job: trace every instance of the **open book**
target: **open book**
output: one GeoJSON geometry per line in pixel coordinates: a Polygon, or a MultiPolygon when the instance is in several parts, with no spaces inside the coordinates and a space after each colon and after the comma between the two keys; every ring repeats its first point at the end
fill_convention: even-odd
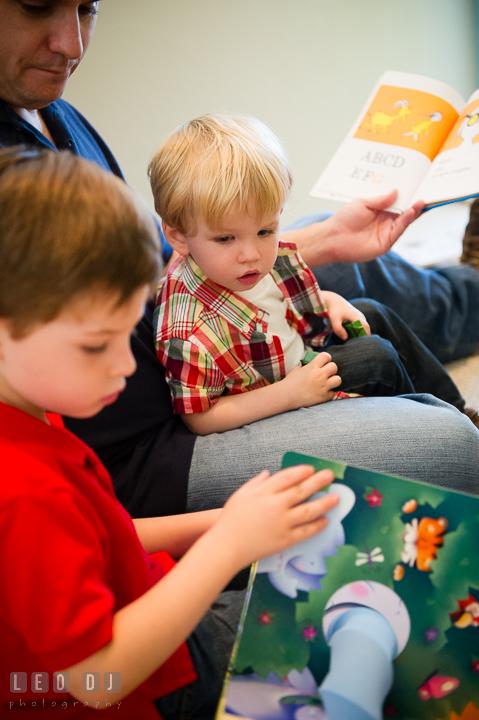
{"type": "Polygon", "coordinates": [[[344,201],[360,197],[373,197],[397,188],[400,193],[390,211],[403,212],[417,200],[424,200],[427,208],[472,197],[479,195],[479,89],[465,102],[455,90],[436,80],[413,74],[389,71],[381,77],[356,122],[311,191],[312,196],[344,201]]]}
{"type": "Polygon", "coordinates": [[[283,467],[304,463],[333,469],[336,478],[330,488],[341,500],[328,514],[329,524],[323,532],[279,554],[258,562],[253,570],[243,614],[216,720],[247,718],[253,720],[423,720],[479,720],[479,497],[290,452],[283,458],[283,467]]]}

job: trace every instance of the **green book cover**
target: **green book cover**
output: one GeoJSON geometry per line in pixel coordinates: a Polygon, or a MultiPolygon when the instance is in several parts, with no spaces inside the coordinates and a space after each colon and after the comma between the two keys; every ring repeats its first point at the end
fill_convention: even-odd
{"type": "Polygon", "coordinates": [[[237,716],[258,720],[372,720],[392,718],[399,720],[479,720],[479,497],[290,452],[283,457],[283,468],[304,462],[319,469],[331,468],[336,475],[330,491],[338,493],[341,502],[330,514],[327,530],[289,550],[254,564],[242,619],[216,720],[237,716]]]}

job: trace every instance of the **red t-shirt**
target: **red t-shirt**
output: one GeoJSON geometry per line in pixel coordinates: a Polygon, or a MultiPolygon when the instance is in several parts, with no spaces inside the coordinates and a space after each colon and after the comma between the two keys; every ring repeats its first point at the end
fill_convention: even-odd
{"type": "MultiPolygon", "coordinates": [[[[95,694],[87,707],[68,694],[59,694],[52,691],[53,672],[71,666],[98,651],[112,639],[112,621],[114,613],[140,596],[167,572],[174,563],[165,552],[149,557],[142,548],[130,517],[115,497],[109,475],[93,452],[67,430],[45,423],[0,402],[0,717],[86,717],[94,712],[95,694]],[[49,672],[49,692],[33,693],[30,687],[31,672],[49,672]],[[28,674],[28,691],[21,693],[10,692],[10,676],[12,672],[28,674]]],[[[112,703],[115,718],[158,719],[158,714],[151,701],[193,681],[196,677],[186,646],[182,645],[166,663],[119,705],[112,703]]]]}

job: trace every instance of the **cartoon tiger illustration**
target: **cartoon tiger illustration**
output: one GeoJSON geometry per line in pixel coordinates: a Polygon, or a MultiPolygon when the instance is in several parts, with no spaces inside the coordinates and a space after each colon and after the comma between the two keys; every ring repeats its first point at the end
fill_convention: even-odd
{"type": "Polygon", "coordinates": [[[404,548],[401,554],[401,561],[413,568],[414,564],[418,570],[426,572],[431,572],[431,562],[436,559],[438,548],[443,545],[444,540],[443,536],[448,526],[448,520],[443,517],[436,519],[424,517],[419,520],[416,518],[412,519],[410,523],[406,523],[406,528],[402,535],[404,543],[404,548]]]}

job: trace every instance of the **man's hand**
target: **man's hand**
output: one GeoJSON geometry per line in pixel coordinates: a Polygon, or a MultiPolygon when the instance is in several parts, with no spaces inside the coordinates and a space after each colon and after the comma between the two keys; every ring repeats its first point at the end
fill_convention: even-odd
{"type": "Polygon", "coordinates": [[[331,263],[365,262],[376,258],[388,252],[403,232],[420,214],[424,206],[424,201],[419,201],[401,215],[388,212],[386,208],[390,207],[397,197],[397,190],[393,190],[387,195],[369,199],[357,199],[347,204],[325,221],[316,223],[300,229],[280,232],[283,240],[295,242],[306,264],[312,268],[318,267],[331,263]]]}
{"type": "Polygon", "coordinates": [[[386,210],[395,200],[397,196],[397,190],[393,190],[388,195],[367,199],[357,199],[344,206],[330,220],[332,224],[331,230],[336,236],[336,242],[331,249],[335,262],[365,262],[376,258],[388,252],[407,227],[418,217],[424,206],[424,201],[419,201],[401,215],[394,214],[386,210]]]}
{"type": "Polygon", "coordinates": [[[343,322],[353,322],[359,320],[363,326],[367,334],[371,334],[369,325],[364,314],[357,309],[350,303],[338,294],[330,291],[323,291],[323,295],[329,314],[333,331],[339,338],[346,341],[348,338],[347,330],[343,327],[343,322]]]}

